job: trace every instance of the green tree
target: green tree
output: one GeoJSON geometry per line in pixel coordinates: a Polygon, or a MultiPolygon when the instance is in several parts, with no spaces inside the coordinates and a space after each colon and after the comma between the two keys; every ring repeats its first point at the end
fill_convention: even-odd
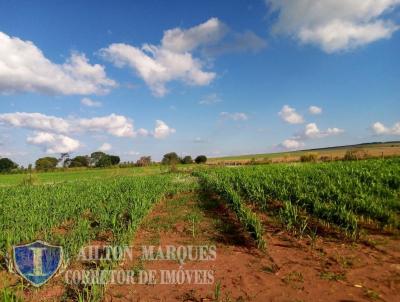
{"type": "Polygon", "coordinates": [[[47,171],[56,167],[58,163],[58,159],[54,157],[42,157],[44,158],[40,158],[35,162],[35,166],[37,170],[42,170],[47,171]]]}
{"type": "Polygon", "coordinates": [[[143,156],[138,160],[136,162],[136,166],[142,167],[147,166],[149,166],[152,162],[151,156],[143,156]]]}
{"type": "Polygon", "coordinates": [[[162,160],[162,164],[169,165],[175,165],[180,162],[180,159],[178,155],[174,152],[171,152],[164,155],[162,160]]]}
{"type": "Polygon", "coordinates": [[[97,166],[98,161],[103,157],[107,155],[104,152],[98,151],[96,152],[91,153],[90,160],[90,164],[94,166],[97,166]]]}
{"type": "Polygon", "coordinates": [[[96,163],[96,167],[107,167],[112,165],[111,159],[110,156],[106,155],[104,156],[102,156],[96,163]]]}
{"type": "Polygon", "coordinates": [[[112,165],[118,165],[120,162],[120,157],[118,156],[112,155],[108,155],[110,159],[112,165]]]}
{"type": "Polygon", "coordinates": [[[195,162],[198,164],[206,163],[207,161],[207,157],[204,155],[200,155],[195,158],[195,162]]]}
{"type": "Polygon", "coordinates": [[[88,167],[90,162],[90,160],[88,156],[75,156],[77,157],[73,158],[69,164],[69,167],[88,167]]]}
{"type": "Polygon", "coordinates": [[[1,159],[0,160],[0,172],[9,172],[13,169],[17,168],[19,166],[11,160],[7,158],[3,158],[1,159]]]}
{"type": "Polygon", "coordinates": [[[181,161],[182,164],[192,164],[193,162],[193,161],[192,157],[188,155],[189,156],[185,156],[181,161]]]}

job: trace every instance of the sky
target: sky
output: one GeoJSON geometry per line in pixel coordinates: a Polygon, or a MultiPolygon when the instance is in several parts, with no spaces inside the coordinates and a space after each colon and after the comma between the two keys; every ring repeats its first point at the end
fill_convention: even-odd
{"type": "Polygon", "coordinates": [[[120,156],[123,161],[134,161],[149,154],[155,160],[160,160],[163,154],[174,151],[183,156],[204,154],[210,157],[275,152],[377,141],[400,140],[400,0],[322,0],[148,1],[30,1],[1,0],[0,5],[0,157],[7,157],[24,166],[43,156],[56,156],[68,152],[72,156],[89,154],[99,150],[120,156]]]}

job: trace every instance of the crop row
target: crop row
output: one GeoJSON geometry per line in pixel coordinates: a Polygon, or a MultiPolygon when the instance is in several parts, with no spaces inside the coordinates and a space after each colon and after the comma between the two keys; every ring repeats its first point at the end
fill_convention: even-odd
{"type": "Polygon", "coordinates": [[[17,186],[0,188],[0,255],[9,251],[12,245],[26,243],[39,239],[63,246],[67,256],[74,256],[83,245],[94,239],[102,238],[112,244],[128,243],[131,236],[143,218],[155,203],[168,194],[173,194],[182,190],[188,190],[193,188],[194,182],[180,179],[176,176],[168,174],[136,177],[121,177],[113,179],[86,181],[79,181],[61,184],[32,186],[17,186]]]}
{"type": "Polygon", "coordinates": [[[300,164],[284,164],[230,168],[223,168],[197,173],[201,178],[208,180],[202,182],[212,189],[218,184],[218,193],[235,191],[242,199],[256,204],[262,209],[270,211],[272,204],[277,201],[281,203],[280,218],[287,218],[305,213],[306,217],[313,217],[326,224],[338,226],[351,235],[355,235],[359,229],[361,223],[372,223],[380,227],[399,228],[400,196],[400,159],[392,159],[388,160],[372,160],[352,162],[340,162],[300,164]]]}

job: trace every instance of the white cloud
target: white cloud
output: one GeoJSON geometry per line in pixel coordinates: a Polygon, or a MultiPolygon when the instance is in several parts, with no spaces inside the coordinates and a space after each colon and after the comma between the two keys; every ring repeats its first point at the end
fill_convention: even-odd
{"type": "Polygon", "coordinates": [[[134,137],[138,134],[134,130],[134,126],[132,121],[126,117],[121,115],[111,114],[112,115],[101,117],[97,117],[89,119],[79,119],[78,124],[79,128],[84,129],[88,131],[102,132],[106,132],[112,135],[119,137],[134,137]]]}
{"type": "Polygon", "coordinates": [[[62,118],[52,116],[48,116],[40,113],[34,113],[16,112],[14,113],[8,113],[0,114],[0,124],[5,124],[14,127],[21,128],[25,128],[35,130],[49,131],[54,132],[65,133],[70,130],[70,123],[62,118]]]}
{"type": "Polygon", "coordinates": [[[310,106],[308,110],[310,114],[317,115],[322,113],[322,108],[315,106],[310,106]]]}
{"type": "Polygon", "coordinates": [[[113,44],[101,51],[102,55],[117,66],[120,67],[127,65],[136,71],[137,75],[143,79],[150,88],[155,96],[164,96],[167,92],[166,83],[176,80],[182,81],[188,85],[201,86],[207,85],[215,78],[216,74],[212,72],[203,71],[203,63],[198,59],[193,58],[192,54],[187,52],[183,53],[177,53],[161,47],[147,44],[140,48],[125,44],[113,44]]]}
{"type": "Polygon", "coordinates": [[[33,135],[35,136],[29,136],[26,141],[30,144],[37,145],[43,147],[47,154],[61,153],[72,152],[76,150],[81,146],[79,141],[64,135],[45,132],[38,132],[33,135]]]}
{"type": "Polygon", "coordinates": [[[391,128],[386,127],[385,125],[379,122],[375,122],[371,127],[374,133],[378,135],[400,135],[400,122],[395,123],[391,128]]]}
{"type": "Polygon", "coordinates": [[[162,47],[172,51],[181,53],[191,51],[200,46],[215,43],[221,39],[227,32],[228,30],[227,26],[216,18],[210,18],[209,20],[199,25],[186,30],[180,28],[176,28],[165,31],[162,41],[162,47]]]}
{"type": "Polygon", "coordinates": [[[120,68],[127,66],[134,70],[139,77],[148,85],[154,95],[160,97],[165,95],[168,91],[166,84],[172,81],[179,81],[191,86],[204,86],[210,84],[216,76],[216,72],[206,71],[204,62],[199,57],[195,57],[194,53],[198,50],[205,54],[210,54],[218,52],[235,51],[258,50],[264,47],[263,40],[251,32],[246,32],[242,34],[232,33],[237,38],[230,44],[221,45],[215,49],[206,47],[216,47],[230,31],[226,25],[216,18],[212,18],[201,24],[188,29],[175,28],[165,31],[162,39],[160,45],[144,44],[140,47],[119,43],[112,44],[107,47],[100,50],[100,53],[104,58],[120,68]]]}
{"type": "Polygon", "coordinates": [[[315,123],[310,123],[305,126],[304,132],[301,135],[302,138],[307,139],[313,139],[326,137],[340,134],[344,132],[344,131],[345,130],[334,127],[335,128],[329,128],[325,131],[321,131],[315,123]]]}
{"type": "Polygon", "coordinates": [[[200,105],[210,105],[215,104],[223,101],[221,99],[216,93],[212,93],[212,94],[207,95],[202,98],[199,102],[200,105]]]}
{"type": "Polygon", "coordinates": [[[108,143],[103,143],[98,149],[99,151],[106,152],[112,149],[112,145],[108,143]]]}
{"type": "Polygon", "coordinates": [[[68,58],[64,64],[57,64],[52,62],[46,58],[40,49],[31,42],[22,40],[16,37],[11,37],[0,31],[0,93],[29,92],[36,92],[48,94],[60,94],[65,95],[78,94],[82,95],[106,93],[112,88],[116,86],[116,82],[106,77],[104,66],[97,64],[91,65],[84,54],[74,53],[68,58]]]}
{"type": "MultiPolygon", "coordinates": [[[[65,142],[68,137],[63,134],[80,134],[94,132],[106,133],[113,136],[120,137],[133,138],[139,136],[151,136],[157,139],[163,139],[176,132],[176,130],[160,120],[156,120],[155,130],[151,132],[143,128],[135,129],[132,120],[127,117],[121,115],[113,114],[106,116],[90,118],[72,118],[66,119],[58,117],[49,116],[39,113],[33,113],[18,112],[10,113],[0,114],[0,125],[4,125],[17,128],[22,128],[36,131],[37,135],[29,138],[29,142],[33,144],[42,144],[46,143],[48,150],[58,150],[65,147],[56,148],[55,146],[59,141],[65,142]],[[46,139],[43,143],[39,143],[39,139],[43,140],[46,139]],[[48,145],[53,141],[54,145],[48,145]]],[[[102,146],[107,148],[108,144],[102,146]]]]}
{"type": "Polygon", "coordinates": [[[282,147],[286,149],[297,149],[304,146],[305,144],[301,141],[293,139],[285,139],[281,144],[282,147]]]}
{"type": "Polygon", "coordinates": [[[176,132],[177,131],[173,128],[169,127],[166,123],[161,120],[156,120],[156,123],[153,135],[156,139],[163,139],[176,132]]]}
{"type": "MultiPolygon", "coordinates": [[[[111,114],[107,116],[90,118],[72,118],[66,119],[52,116],[48,116],[40,113],[23,113],[25,112],[10,113],[0,114],[0,124],[17,128],[23,128],[34,131],[34,135],[28,136],[27,141],[29,144],[41,146],[48,153],[58,153],[71,152],[77,150],[81,145],[79,141],[66,135],[96,132],[106,133],[118,137],[123,137],[132,138],[138,136],[151,136],[157,139],[163,139],[176,132],[176,130],[160,120],[156,120],[155,130],[151,132],[142,128],[135,130],[134,125],[132,120],[122,115],[111,114]]],[[[104,152],[110,150],[112,146],[108,143],[104,143],[99,149],[104,152]]],[[[0,145],[4,144],[0,140],[0,145]]]]}
{"type": "Polygon", "coordinates": [[[300,124],[304,122],[304,120],[302,116],[295,111],[297,110],[287,105],[284,105],[280,112],[277,114],[286,122],[292,124],[300,124]]]}
{"type": "Polygon", "coordinates": [[[272,11],[279,12],[278,20],[274,27],[274,31],[278,33],[285,33],[295,37],[302,43],[308,43],[315,44],[321,47],[325,52],[330,53],[356,48],[384,38],[390,38],[393,33],[400,28],[393,21],[388,18],[387,13],[391,11],[400,4],[400,0],[298,0],[294,1],[288,0],[266,0],[267,5],[271,7],[272,11]]]}
{"type": "Polygon", "coordinates": [[[81,99],[81,104],[88,107],[101,107],[102,105],[102,103],[98,101],[95,101],[89,98],[86,97],[81,99]]]}
{"type": "Polygon", "coordinates": [[[280,144],[280,146],[286,149],[297,149],[301,147],[305,146],[305,141],[312,139],[318,139],[326,137],[338,135],[344,132],[344,130],[335,127],[333,128],[329,128],[325,131],[321,131],[315,123],[310,123],[305,126],[303,131],[289,139],[287,139],[280,144]]]}
{"type": "Polygon", "coordinates": [[[227,112],[221,112],[220,115],[223,119],[227,119],[237,121],[244,121],[248,120],[248,116],[244,113],[240,112],[231,113],[227,112]]]}

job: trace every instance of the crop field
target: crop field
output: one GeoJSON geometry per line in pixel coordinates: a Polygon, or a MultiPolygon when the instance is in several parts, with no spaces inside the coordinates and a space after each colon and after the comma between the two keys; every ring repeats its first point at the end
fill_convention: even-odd
{"type": "MultiPolygon", "coordinates": [[[[397,236],[400,226],[400,158],[343,162],[275,164],[217,168],[202,166],[183,170],[179,166],[177,172],[168,172],[158,167],[114,169],[81,170],[69,172],[45,173],[35,174],[36,182],[23,181],[28,175],[0,175],[0,265],[0,285],[1,301],[34,301],[40,291],[32,292],[22,280],[8,281],[6,257],[13,245],[31,242],[38,239],[64,246],[65,259],[73,259],[82,247],[92,242],[114,245],[128,244],[132,241],[146,216],[163,200],[184,194],[194,194],[199,201],[205,198],[214,203],[222,203],[232,215],[245,234],[252,238],[256,250],[266,253],[270,259],[273,252],[273,242],[268,238],[265,216],[269,217],[268,225],[274,225],[294,238],[323,238],[329,234],[328,230],[340,235],[341,240],[357,242],[371,232],[380,234],[387,233],[397,236]]],[[[101,301],[105,297],[103,288],[100,294],[94,294],[96,288],[91,286],[89,294],[87,288],[79,289],[76,295],[63,293],[64,301],[101,301]]],[[[190,218],[189,223],[194,238],[196,218],[190,218]]],[[[53,286],[51,282],[45,288],[49,289],[53,286]]]]}
{"type": "Polygon", "coordinates": [[[158,174],[164,170],[162,167],[154,166],[155,167],[137,168],[133,169],[121,168],[90,169],[84,168],[70,169],[67,171],[53,171],[42,173],[34,173],[30,174],[28,173],[8,174],[0,175],[0,186],[20,185],[25,183],[42,184],[51,184],[67,182],[74,182],[78,180],[101,180],[124,176],[138,176],[158,174]]]}
{"type": "Polygon", "coordinates": [[[233,207],[238,213],[242,212],[241,208],[237,210],[239,204],[249,202],[268,212],[279,202],[277,214],[289,228],[296,227],[304,230],[307,226],[308,221],[313,219],[326,225],[330,225],[340,228],[350,235],[355,235],[362,224],[373,224],[381,228],[387,227],[396,229],[400,227],[398,214],[400,210],[400,162],[398,158],[390,160],[374,160],[355,162],[338,162],[315,164],[296,164],[288,165],[282,164],[261,166],[217,169],[198,174],[203,181],[206,190],[212,190],[232,201],[233,207]]]}

